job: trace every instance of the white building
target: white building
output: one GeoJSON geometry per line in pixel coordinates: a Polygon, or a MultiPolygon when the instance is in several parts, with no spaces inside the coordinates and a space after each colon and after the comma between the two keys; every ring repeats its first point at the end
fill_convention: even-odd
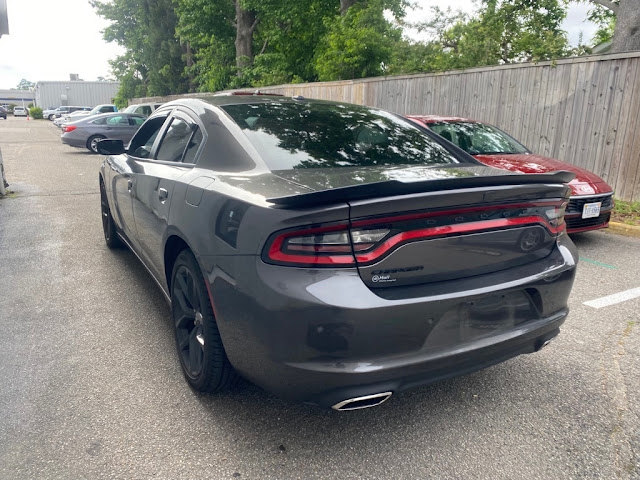
{"type": "Polygon", "coordinates": [[[119,82],[103,81],[37,81],[35,88],[35,101],[36,105],[44,109],[50,107],[54,107],[65,105],[87,106],[92,107],[99,104],[107,104],[112,103],[120,86],[119,82]]]}

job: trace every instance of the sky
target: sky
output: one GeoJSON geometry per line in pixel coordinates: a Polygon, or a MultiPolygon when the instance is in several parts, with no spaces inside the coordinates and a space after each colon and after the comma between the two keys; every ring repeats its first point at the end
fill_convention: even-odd
{"type": "MultiPolygon", "coordinates": [[[[85,81],[96,80],[99,76],[107,78],[112,77],[108,60],[124,52],[119,46],[104,41],[101,32],[108,23],[98,16],[87,0],[6,0],[9,20],[9,35],[3,35],[0,39],[0,89],[15,88],[23,77],[31,82],[69,79],[69,74],[76,73],[85,81]]],[[[577,44],[580,30],[584,35],[584,42],[588,42],[595,30],[595,26],[585,21],[588,7],[583,4],[572,5],[569,16],[565,22],[565,28],[569,33],[570,44],[577,44]]],[[[469,12],[474,8],[473,2],[468,0],[416,0],[418,8],[409,14],[407,20],[414,22],[427,19],[431,6],[449,7],[469,12]]],[[[407,32],[411,38],[421,39],[419,34],[407,32]]]]}

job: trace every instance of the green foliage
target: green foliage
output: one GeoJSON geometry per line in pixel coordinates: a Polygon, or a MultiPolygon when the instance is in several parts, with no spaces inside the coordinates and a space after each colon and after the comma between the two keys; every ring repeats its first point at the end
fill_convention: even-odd
{"type": "Polygon", "coordinates": [[[19,83],[16,88],[19,90],[29,90],[35,87],[35,83],[27,80],[23,78],[19,83]]]}
{"type": "Polygon", "coordinates": [[[613,220],[632,225],[636,225],[640,226],[640,202],[628,202],[616,199],[613,215],[613,220]]]}
{"type": "Polygon", "coordinates": [[[597,31],[596,31],[592,40],[591,45],[594,47],[602,43],[612,41],[616,23],[616,15],[611,10],[599,5],[593,5],[593,8],[589,10],[587,19],[599,26],[597,31]]]}
{"type": "Polygon", "coordinates": [[[259,23],[254,35],[256,51],[253,68],[247,73],[252,85],[258,86],[276,83],[303,82],[318,80],[313,63],[316,48],[326,34],[328,22],[338,16],[339,2],[322,0],[299,0],[295,2],[288,2],[280,0],[246,0],[246,5],[255,11],[259,19],[259,23]]]}
{"type": "Polygon", "coordinates": [[[182,43],[191,45],[193,59],[193,65],[187,65],[187,74],[192,77],[199,91],[217,91],[226,88],[235,73],[235,49],[234,45],[235,35],[234,25],[235,11],[233,2],[226,0],[175,0],[177,19],[176,32],[182,43]]]}
{"type": "Polygon", "coordinates": [[[357,0],[341,14],[339,0],[158,0],[153,2],[134,0],[90,0],[100,15],[112,22],[104,33],[105,39],[125,46],[125,53],[112,62],[113,73],[122,84],[114,102],[121,108],[132,97],[174,94],[189,91],[217,91],[230,88],[257,87],[274,84],[360,78],[380,75],[426,72],[528,61],[538,61],[587,52],[587,46],[569,49],[566,34],[560,27],[566,13],[566,0],[478,0],[478,10],[472,15],[433,8],[431,20],[419,26],[433,37],[429,42],[412,42],[403,38],[401,29],[409,2],[405,0],[357,0]],[[236,50],[236,2],[252,19],[243,25],[252,41],[251,48],[236,50]]]}
{"type": "Polygon", "coordinates": [[[432,8],[433,19],[419,26],[434,36],[435,40],[430,42],[433,50],[430,66],[433,70],[444,70],[529,61],[547,60],[568,55],[570,51],[566,34],[560,26],[566,15],[566,6],[562,0],[482,0],[477,14],[470,17],[462,13],[432,8]]]}
{"type": "Polygon", "coordinates": [[[29,108],[29,114],[31,118],[36,119],[42,119],[43,117],[43,113],[42,108],[38,107],[33,107],[33,106],[29,108]]]}
{"type": "Polygon", "coordinates": [[[116,99],[120,102],[134,91],[141,96],[165,95],[186,92],[189,88],[189,82],[185,74],[185,64],[183,58],[183,49],[175,35],[177,20],[174,9],[173,0],[157,0],[153,2],[141,2],[137,0],[113,0],[108,2],[101,0],[90,0],[97,13],[112,23],[104,31],[105,40],[119,44],[125,48],[126,52],[111,62],[115,75],[122,83],[116,99]]]}
{"type": "Polygon", "coordinates": [[[345,15],[332,19],[327,26],[327,33],[317,48],[314,61],[319,80],[335,80],[361,78],[380,75],[384,73],[384,65],[389,63],[392,57],[393,47],[401,38],[401,29],[392,25],[384,17],[384,3],[380,0],[371,0],[367,2],[357,3],[348,10],[345,15]]]}

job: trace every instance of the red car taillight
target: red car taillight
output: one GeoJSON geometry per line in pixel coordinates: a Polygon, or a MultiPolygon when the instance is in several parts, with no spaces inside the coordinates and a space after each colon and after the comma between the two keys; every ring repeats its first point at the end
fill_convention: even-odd
{"type": "Polygon", "coordinates": [[[272,240],[268,249],[268,259],[277,263],[305,266],[346,266],[355,265],[354,252],[364,251],[372,247],[389,233],[389,229],[370,229],[354,230],[350,232],[347,224],[336,225],[291,231],[279,234],[272,240]]]}
{"type": "Polygon", "coordinates": [[[73,125],[65,125],[63,128],[63,132],[66,133],[70,132],[76,129],[77,127],[73,125]]]}
{"type": "Polygon", "coordinates": [[[361,220],[349,224],[345,223],[336,225],[315,227],[279,233],[272,236],[263,258],[270,263],[300,266],[351,266],[375,263],[398,247],[407,243],[439,237],[472,233],[538,224],[543,226],[553,235],[557,235],[565,231],[564,212],[568,202],[564,201],[463,208],[453,210],[408,214],[382,218],[361,220]],[[444,220],[444,224],[419,228],[425,221],[432,222],[434,218],[444,220]]]}

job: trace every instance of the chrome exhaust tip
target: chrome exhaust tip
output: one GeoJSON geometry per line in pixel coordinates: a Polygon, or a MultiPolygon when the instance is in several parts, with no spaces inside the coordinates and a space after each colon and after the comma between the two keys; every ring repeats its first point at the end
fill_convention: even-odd
{"type": "Polygon", "coordinates": [[[547,346],[551,343],[551,339],[547,339],[549,340],[545,340],[545,341],[538,344],[538,349],[537,347],[536,352],[540,351],[541,350],[547,346]]]}
{"type": "Polygon", "coordinates": [[[394,392],[384,392],[375,394],[347,399],[333,405],[332,409],[339,411],[344,411],[355,410],[373,407],[380,405],[390,398],[394,392]]]}

